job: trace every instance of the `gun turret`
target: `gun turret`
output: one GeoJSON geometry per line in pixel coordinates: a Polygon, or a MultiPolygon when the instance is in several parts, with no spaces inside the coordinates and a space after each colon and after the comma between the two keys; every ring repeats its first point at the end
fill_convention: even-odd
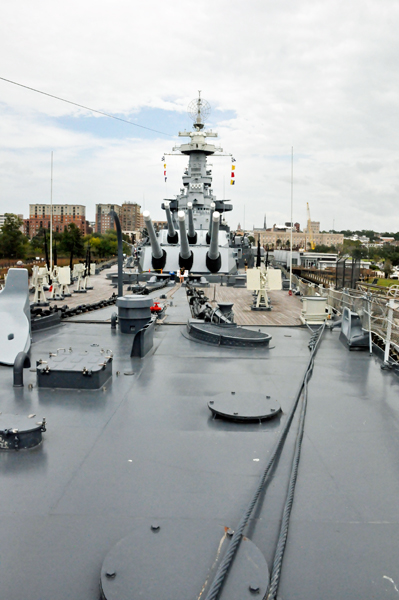
{"type": "Polygon", "coordinates": [[[150,240],[152,256],[152,267],[155,269],[162,269],[165,267],[167,255],[165,251],[161,247],[157,238],[153,224],[150,215],[149,211],[144,211],[143,216],[145,224],[150,240]]]}
{"type": "Polygon", "coordinates": [[[193,263],[193,254],[189,247],[185,223],[185,215],[184,211],[178,211],[178,219],[180,238],[179,266],[188,270],[191,270],[193,263]]]}
{"type": "Polygon", "coordinates": [[[212,215],[212,228],[211,233],[210,248],[206,256],[206,265],[208,269],[211,273],[215,273],[219,271],[221,267],[221,255],[219,251],[219,245],[218,240],[219,232],[220,216],[220,212],[214,211],[212,215]]]}
{"type": "Polygon", "coordinates": [[[193,206],[191,202],[187,202],[188,216],[188,238],[189,244],[196,244],[197,242],[197,234],[195,231],[193,212],[192,206],[193,206]]]}
{"type": "Polygon", "coordinates": [[[177,244],[178,242],[178,235],[175,229],[170,209],[170,202],[166,201],[164,204],[167,219],[168,227],[167,242],[170,244],[177,244]]]}
{"type": "Polygon", "coordinates": [[[208,231],[206,237],[206,243],[209,244],[210,244],[212,232],[212,219],[215,209],[216,205],[213,201],[210,206],[210,210],[209,225],[208,231]]]}

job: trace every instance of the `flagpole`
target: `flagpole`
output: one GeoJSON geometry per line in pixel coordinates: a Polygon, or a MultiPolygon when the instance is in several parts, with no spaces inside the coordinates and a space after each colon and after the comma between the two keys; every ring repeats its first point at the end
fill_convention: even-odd
{"type": "Polygon", "coordinates": [[[293,243],[293,148],[292,146],[291,157],[291,228],[290,255],[290,270],[289,289],[292,294],[292,257],[293,247],[292,249],[293,243]]]}
{"type": "Polygon", "coordinates": [[[52,241],[53,219],[53,206],[52,202],[53,192],[53,150],[51,153],[51,184],[50,205],[50,275],[51,277],[52,269],[52,241]]]}

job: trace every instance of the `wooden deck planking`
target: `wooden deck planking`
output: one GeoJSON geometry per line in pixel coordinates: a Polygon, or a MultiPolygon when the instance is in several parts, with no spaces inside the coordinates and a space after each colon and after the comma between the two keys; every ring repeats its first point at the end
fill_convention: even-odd
{"type": "MultiPolygon", "coordinates": [[[[289,296],[287,291],[275,291],[269,293],[273,308],[269,311],[250,311],[253,300],[252,293],[245,288],[235,288],[213,284],[208,288],[204,288],[205,294],[214,305],[213,298],[216,302],[234,302],[233,308],[236,324],[246,326],[265,326],[269,325],[280,326],[296,326],[302,324],[300,320],[301,304],[300,299],[296,296],[289,296]]],[[[59,306],[67,304],[70,308],[80,305],[92,303],[104,299],[108,299],[116,290],[106,275],[112,271],[106,270],[95,276],[90,278],[94,289],[88,290],[86,294],[72,294],[72,297],[59,301],[50,302],[59,306]]],[[[166,294],[167,298],[171,300],[180,287],[178,283],[174,287],[161,290],[159,295],[166,294]]],[[[129,293],[125,284],[124,289],[125,293],[129,293]]],[[[76,285],[70,285],[71,292],[76,285]]],[[[116,272],[116,266],[111,270],[116,272]]],[[[45,296],[50,296],[48,291],[45,296]]],[[[34,300],[32,294],[30,300],[34,300]]]]}
{"type": "Polygon", "coordinates": [[[295,326],[302,325],[300,318],[302,306],[300,299],[296,296],[289,296],[286,290],[269,292],[272,308],[270,311],[252,311],[251,307],[253,303],[253,299],[252,292],[246,289],[223,286],[216,284],[205,290],[205,293],[213,303],[214,296],[217,302],[234,302],[233,310],[235,317],[235,321],[238,325],[261,326],[273,325],[276,326],[295,326]]]}

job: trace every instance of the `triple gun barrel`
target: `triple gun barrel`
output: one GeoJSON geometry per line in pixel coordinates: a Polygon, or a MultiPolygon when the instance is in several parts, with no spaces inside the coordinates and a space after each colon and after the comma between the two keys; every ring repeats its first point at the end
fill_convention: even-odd
{"type": "MultiPolygon", "coordinates": [[[[177,232],[174,224],[169,202],[164,203],[168,227],[167,240],[168,244],[178,244],[180,241],[179,256],[179,267],[184,269],[191,270],[194,262],[194,254],[189,245],[196,245],[198,236],[195,230],[192,203],[187,203],[188,225],[188,233],[186,229],[186,223],[185,212],[181,210],[177,212],[179,233],[177,232]]],[[[219,237],[220,213],[215,210],[215,204],[212,202],[210,212],[210,225],[206,237],[206,242],[210,245],[206,255],[206,267],[212,273],[217,273],[221,267],[221,255],[219,249],[219,237]]],[[[166,249],[162,248],[158,239],[149,211],[144,211],[143,216],[151,246],[152,262],[153,269],[164,269],[167,261],[167,254],[166,249]]]]}

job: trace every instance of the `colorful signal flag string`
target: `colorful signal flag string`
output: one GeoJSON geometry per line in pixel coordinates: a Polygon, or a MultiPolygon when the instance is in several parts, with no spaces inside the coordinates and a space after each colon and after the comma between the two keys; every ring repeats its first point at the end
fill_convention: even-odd
{"type": "MultiPolygon", "coordinates": [[[[231,185],[235,185],[235,166],[236,165],[232,164],[231,171],[231,179],[230,183],[231,185]]],[[[235,159],[232,159],[232,162],[235,162],[235,159]]]]}

